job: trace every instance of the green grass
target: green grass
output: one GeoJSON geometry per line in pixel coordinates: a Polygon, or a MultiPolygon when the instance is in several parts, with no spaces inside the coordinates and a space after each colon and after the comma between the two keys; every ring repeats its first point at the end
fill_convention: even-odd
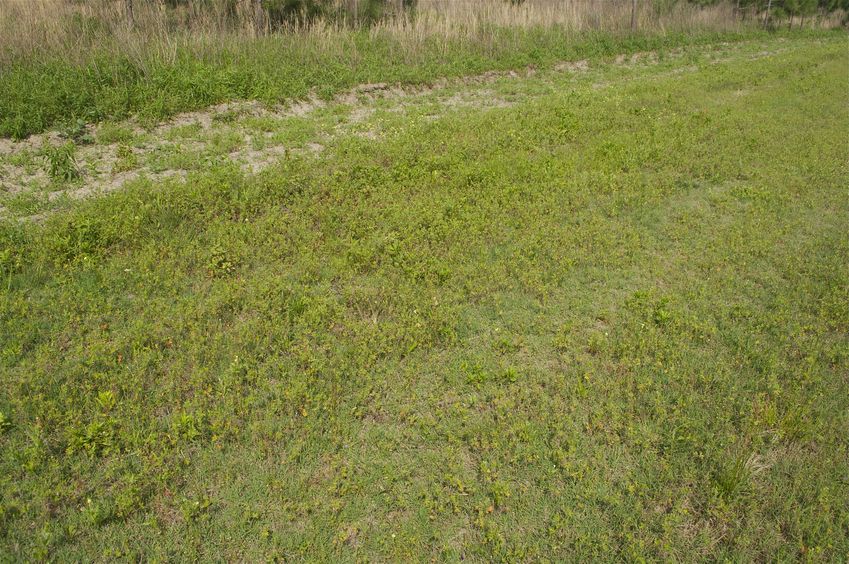
{"type": "MultiPolygon", "coordinates": [[[[510,108],[459,108],[434,120],[415,119],[374,141],[346,135],[315,159],[292,156],[255,177],[226,164],[191,173],[187,181],[139,182],[104,197],[82,201],[38,224],[7,219],[0,232],[0,558],[75,560],[143,559],[384,561],[425,560],[839,560],[849,553],[849,398],[849,208],[847,54],[844,37],[767,40],[767,58],[745,51],[714,64],[697,57],[634,68],[603,67],[581,79],[561,74],[550,87],[529,81],[531,95],[510,108]]],[[[494,85],[502,95],[522,86],[494,85]]]]}
{"type": "Polygon", "coordinates": [[[28,217],[41,212],[49,208],[49,204],[47,196],[43,191],[33,190],[28,191],[24,191],[3,197],[3,207],[8,211],[17,216],[28,217]]]}
{"type": "Polygon", "coordinates": [[[99,125],[96,137],[98,142],[105,144],[116,143],[130,143],[135,139],[135,135],[132,129],[124,125],[115,123],[106,122],[99,125]]]}
{"type": "Polygon", "coordinates": [[[615,36],[607,33],[576,36],[559,29],[533,30],[496,29],[489,41],[431,39],[423,45],[407,46],[388,36],[363,31],[347,32],[321,39],[282,34],[260,39],[220,38],[214,45],[179,42],[172,48],[151,48],[132,55],[111,44],[80,55],[80,64],[68,60],[64,54],[12,60],[0,69],[0,137],[20,138],[81,119],[86,121],[117,120],[136,115],[148,125],[177,113],[232,99],[255,99],[270,103],[317,94],[326,98],[360,83],[377,82],[424,83],[443,76],[462,76],[496,68],[507,69],[533,64],[547,67],[557,61],[611,56],[624,52],[643,51],[681,44],[701,44],[737,38],[765,36],[763,32],[680,34],[640,36],[615,36]]]}

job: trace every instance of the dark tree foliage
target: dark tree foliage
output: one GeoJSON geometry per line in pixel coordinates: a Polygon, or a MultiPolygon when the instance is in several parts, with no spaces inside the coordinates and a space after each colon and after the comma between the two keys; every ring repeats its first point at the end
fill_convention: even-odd
{"type": "Polygon", "coordinates": [[[263,5],[268,15],[269,21],[273,26],[279,25],[297,20],[304,20],[308,21],[325,14],[328,9],[329,3],[317,0],[264,0],[263,5]]]}
{"type": "Polygon", "coordinates": [[[731,2],[737,12],[744,17],[749,14],[764,18],[764,22],[776,25],[783,20],[788,20],[788,25],[792,24],[793,18],[799,19],[803,24],[806,18],[827,15],[842,10],[845,18],[849,13],[849,0],[638,0],[642,2],[649,2],[656,8],[668,8],[676,4],[685,2],[701,6],[710,6],[725,2],[731,2]]]}
{"type": "MultiPolygon", "coordinates": [[[[824,13],[829,13],[839,10],[849,10],[849,0],[773,0],[770,4],[770,0],[733,0],[735,4],[742,9],[753,9],[757,11],[762,11],[766,10],[768,6],[772,9],[790,15],[797,15],[812,14],[817,12],[824,13]]],[[[685,0],[691,3],[703,6],[713,5],[726,0],[685,0]]]]}
{"type": "Polygon", "coordinates": [[[360,24],[370,24],[398,11],[398,9],[410,9],[415,6],[416,0],[350,0],[341,4],[333,0],[263,0],[262,4],[268,16],[269,23],[275,27],[298,21],[308,21],[321,17],[329,19],[343,19],[360,24]]]}

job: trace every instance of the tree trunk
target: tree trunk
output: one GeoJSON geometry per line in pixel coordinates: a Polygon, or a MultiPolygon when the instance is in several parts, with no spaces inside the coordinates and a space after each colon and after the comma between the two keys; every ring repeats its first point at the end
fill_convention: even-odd
{"type": "Polygon", "coordinates": [[[128,26],[131,28],[135,28],[135,22],[133,0],[125,0],[125,8],[128,26]]]}
{"type": "Polygon", "coordinates": [[[772,0],[769,0],[768,3],[766,13],[764,19],[764,28],[766,28],[769,22],[772,3],[772,0]]]}
{"type": "Polygon", "coordinates": [[[632,0],[631,23],[631,31],[636,33],[637,29],[637,16],[638,0],[632,0]]]}

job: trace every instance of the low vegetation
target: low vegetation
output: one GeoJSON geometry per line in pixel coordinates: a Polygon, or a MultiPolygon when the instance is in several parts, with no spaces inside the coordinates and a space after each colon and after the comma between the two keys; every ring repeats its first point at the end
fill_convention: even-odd
{"type": "MultiPolygon", "coordinates": [[[[37,146],[5,158],[2,166],[45,171],[44,190],[72,189],[89,178],[87,152],[114,145],[116,174],[145,167],[188,166],[173,155],[143,149],[180,144],[225,157],[251,134],[297,148],[319,141],[323,151],[283,151],[255,174],[230,158],[212,158],[180,178],[142,176],[103,196],[69,200],[33,220],[8,202],[0,242],[0,560],[78,560],[530,561],[535,560],[839,560],[849,553],[849,380],[849,206],[847,52],[842,32],[811,32],[769,36],[752,32],[743,40],[676,42],[676,36],[593,37],[515,54],[460,51],[451,74],[544,60],[551,64],[401,97],[338,99],[294,122],[220,110],[212,120],[144,130],[120,119],[93,130],[66,125],[55,153],[37,146]]],[[[410,62],[387,51],[382,64],[403,76],[433,78],[435,55],[410,62]]],[[[330,86],[374,78],[359,68],[330,86]]],[[[380,37],[356,52],[378,60],[380,37]]],[[[4,95],[26,69],[2,75],[4,95]]],[[[204,63],[180,56],[187,69],[204,63]]]]}

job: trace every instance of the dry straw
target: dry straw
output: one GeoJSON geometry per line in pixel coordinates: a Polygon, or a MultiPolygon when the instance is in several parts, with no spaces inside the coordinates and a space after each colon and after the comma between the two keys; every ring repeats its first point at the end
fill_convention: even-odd
{"type": "MultiPolygon", "coordinates": [[[[0,0],[0,62],[20,57],[62,54],[69,57],[85,57],[94,49],[116,49],[131,56],[141,52],[159,51],[164,56],[174,52],[177,45],[188,43],[196,47],[213,46],[224,41],[238,41],[268,31],[257,27],[250,0],[233,0],[189,1],[175,8],[166,8],[162,0],[134,0],[133,26],[128,23],[125,0],[0,0]]],[[[490,41],[499,28],[518,28],[561,27],[565,33],[595,31],[618,33],[630,29],[631,0],[527,0],[520,4],[504,0],[419,0],[414,11],[398,10],[370,28],[373,34],[389,34],[410,49],[432,38],[448,38],[480,42],[490,41]]],[[[656,33],[703,30],[727,30],[746,24],[735,12],[731,1],[701,8],[690,3],[667,0],[639,0],[638,26],[641,30],[656,33]]],[[[297,23],[279,32],[304,34],[307,40],[321,43],[335,40],[352,19],[337,18],[297,23]]],[[[337,0],[338,15],[355,0],[337,0]]]]}

